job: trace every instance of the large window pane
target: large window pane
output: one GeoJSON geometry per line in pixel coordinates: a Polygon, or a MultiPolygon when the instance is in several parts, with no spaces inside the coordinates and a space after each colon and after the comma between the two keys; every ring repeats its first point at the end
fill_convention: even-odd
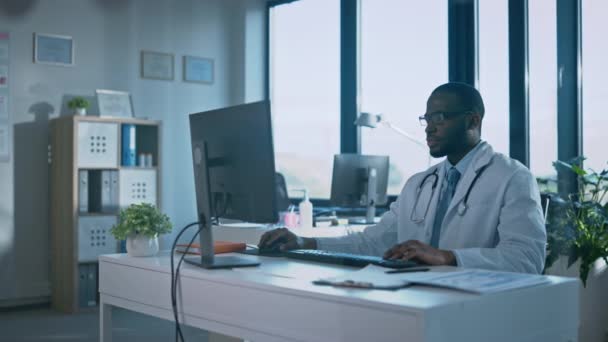
{"type": "MultiPolygon", "coordinates": [[[[411,1],[394,0],[361,0],[361,65],[361,108],[362,112],[382,113],[385,118],[417,139],[425,145],[424,129],[419,124],[417,117],[425,112],[427,99],[433,89],[448,80],[448,59],[447,2],[443,0],[411,1]]],[[[388,194],[398,194],[408,177],[423,170],[428,166],[429,156],[428,148],[415,143],[386,128],[380,127],[374,130],[362,128],[362,153],[369,154],[389,155],[391,164],[388,194]]]]}
{"type": "Polygon", "coordinates": [[[535,176],[545,178],[554,178],[556,173],[551,163],[557,159],[557,46],[556,23],[556,1],[528,0],[529,60],[529,102],[530,124],[530,168],[535,176]]]}
{"type": "Polygon", "coordinates": [[[509,69],[508,46],[508,0],[478,0],[478,11],[479,39],[478,43],[479,53],[479,89],[484,100],[486,113],[482,124],[482,138],[490,143],[496,151],[509,155],[509,69]]]}
{"type": "Polygon", "coordinates": [[[584,0],[582,4],[582,46],[583,70],[583,154],[588,158],[584,165],[599,171],[607,167],[608,155],[606,151],[606,132],[608,128],[608,88],[605,83],[608,78],[608,46],[606,42],[606,34],[608,30],[608,21],[606,21],[606,13],[608,13],[608,1],[602,0],[584,0]]]}
{"type": "Polygon", "coordinates": [[[312,198],[329,198],[333,159],[333,155],[340,152],[340,105],[339,101],[340,89],[340,0],[304,0],[274,7],[270,11],[270,79],[274,142],[277,171],[283,173],[286,179],[290,197],[297,197],[302,195],[290,190],[300,188],[307,188],[312,198]]]}

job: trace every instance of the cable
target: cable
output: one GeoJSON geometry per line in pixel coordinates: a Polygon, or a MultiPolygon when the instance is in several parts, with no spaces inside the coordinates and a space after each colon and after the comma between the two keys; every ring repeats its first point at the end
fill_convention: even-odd
{"type": "MultiPolygon", "coordinates": [[[[179,318],[177,310],[177,282],[179,278],[179,271],[183,261],[194,241],[199,234],[205,223],[200,221],[193,222],[185,226],[176,237],[172,245],[170,258],[171,266],[171,294],[172,306],[175,322],[175,340],[185,342],[179,321],[179,318]],[[179,239],[186,230],[195,225],[199,225],[199,230],[195,233],[186,247],[180,258],[176,268],[174,268],[174,255],[176,246],[179,239]]],[[[219,225],[219,217],[216,216],[212,221],[219,225]]]]}
{"type": "Polygon", "coordinates": [[[172,307],[176,326],[175,339],[177,342],[179,337],[183,342],[184,340],[183,333],[182,333],[177,310],[177,283],[179,272],[179,268],[183,260],[195,238],[199,234],[201,229],[200,224],[201,222],[197,221],[189,224],[184,227],[179,233],[175,239],[172,245],[170,257],[171,273],[171,293],[172,307]],[[189,228],[198,224],[199,228],[197,232],[193,237],[190,242],[187,246],[185,251],[182,255],[178,264],[178,268],[174,271],[174,253],[177,243],[182,234],[189,228]]]}

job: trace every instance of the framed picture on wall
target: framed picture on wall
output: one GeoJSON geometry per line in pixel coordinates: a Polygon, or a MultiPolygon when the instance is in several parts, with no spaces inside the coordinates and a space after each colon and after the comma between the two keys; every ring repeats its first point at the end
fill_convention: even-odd
{"type": "Polygon", "coordinates": [[[99,117],[119,117],[130,118],[134,116],[130,94],[127,92],[101,89],[97,89],[96,93],[99,109],[99,117]]]}
{"type": "Polygon", "coordinates": [[[208,84],[213,84],[214,80],[214,60],[209,58],[189,56],[183,56],[183,80],[187,82],[192,82],[208,84]]]}
{"type": "Polygon", "coordinates": [[[141,74],[142,78],[161,80],[174,80],[174,54],[149,51],[141,51],[141,74]]]}
{"type": "Polygon", "coordinates": [[[68,36],[34,33],[34,63],[67,66],[74,66],[74,43],[72,37],[68,36]]]}

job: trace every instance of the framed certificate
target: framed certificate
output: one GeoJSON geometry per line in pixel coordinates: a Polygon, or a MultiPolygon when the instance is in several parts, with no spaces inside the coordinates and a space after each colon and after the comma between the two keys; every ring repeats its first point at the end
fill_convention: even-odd
{"type": "Polygon", "coordinates": [[[213,59],[200,57],[188,56],[183,56],[183,77],[184,81],[188,82],[192,82],[209,84],[213,84],[214,80],[214,63],[213,59]]]}
{"type": "Polygon", "coordinates": [[[68,36],[45,34],[34,33],[34,63],[67,66],[74,66],[74,43],[72,37],[68,36]]]}
{"type": "Polygon", "coordinates": [[[161,80],[174,80],[174,54],[146,51],[141,51],[141,74],[142,78],[161,80]]]}
{"type": "Polygon", "coordinates": [[[122,117],[130,118],[133,117],[133,112],[130,94],[127,92],[98,89],[96,93],[99,109],[99,116],[122,117]]]}

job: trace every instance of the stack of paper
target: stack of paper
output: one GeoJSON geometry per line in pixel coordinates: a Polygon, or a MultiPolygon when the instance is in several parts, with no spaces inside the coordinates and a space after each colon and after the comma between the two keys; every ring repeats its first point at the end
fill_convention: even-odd
{"type": "MultiPolygon", "coordinates": [[[[214,241],[214,253],[217,254],[228,253],[242,251],[246,249],[246,243],[223,241],[214,241]]],[[[188,244],[176,244],[176,252],[181,253],[186,253],[187,248],[187,254],[194,254],[201,255],[201,249],[199,244],[194,243],[188,248],[188,244]]]]}
{"type": "Polygon", "coordinates": [[[317,280],[314,284],[366,288],[391,289],[401,288],[410,285],[424,285],[455,289],[470,292],[481,294],[491,293],[538,285],[549,281],[546,276],[473,269],[458,269],[454,271],[442,272],[428,272],[386,273],[389,269],[373,265],[369,265],[358,271],[351,272],[335,277],[317,280]]]}

